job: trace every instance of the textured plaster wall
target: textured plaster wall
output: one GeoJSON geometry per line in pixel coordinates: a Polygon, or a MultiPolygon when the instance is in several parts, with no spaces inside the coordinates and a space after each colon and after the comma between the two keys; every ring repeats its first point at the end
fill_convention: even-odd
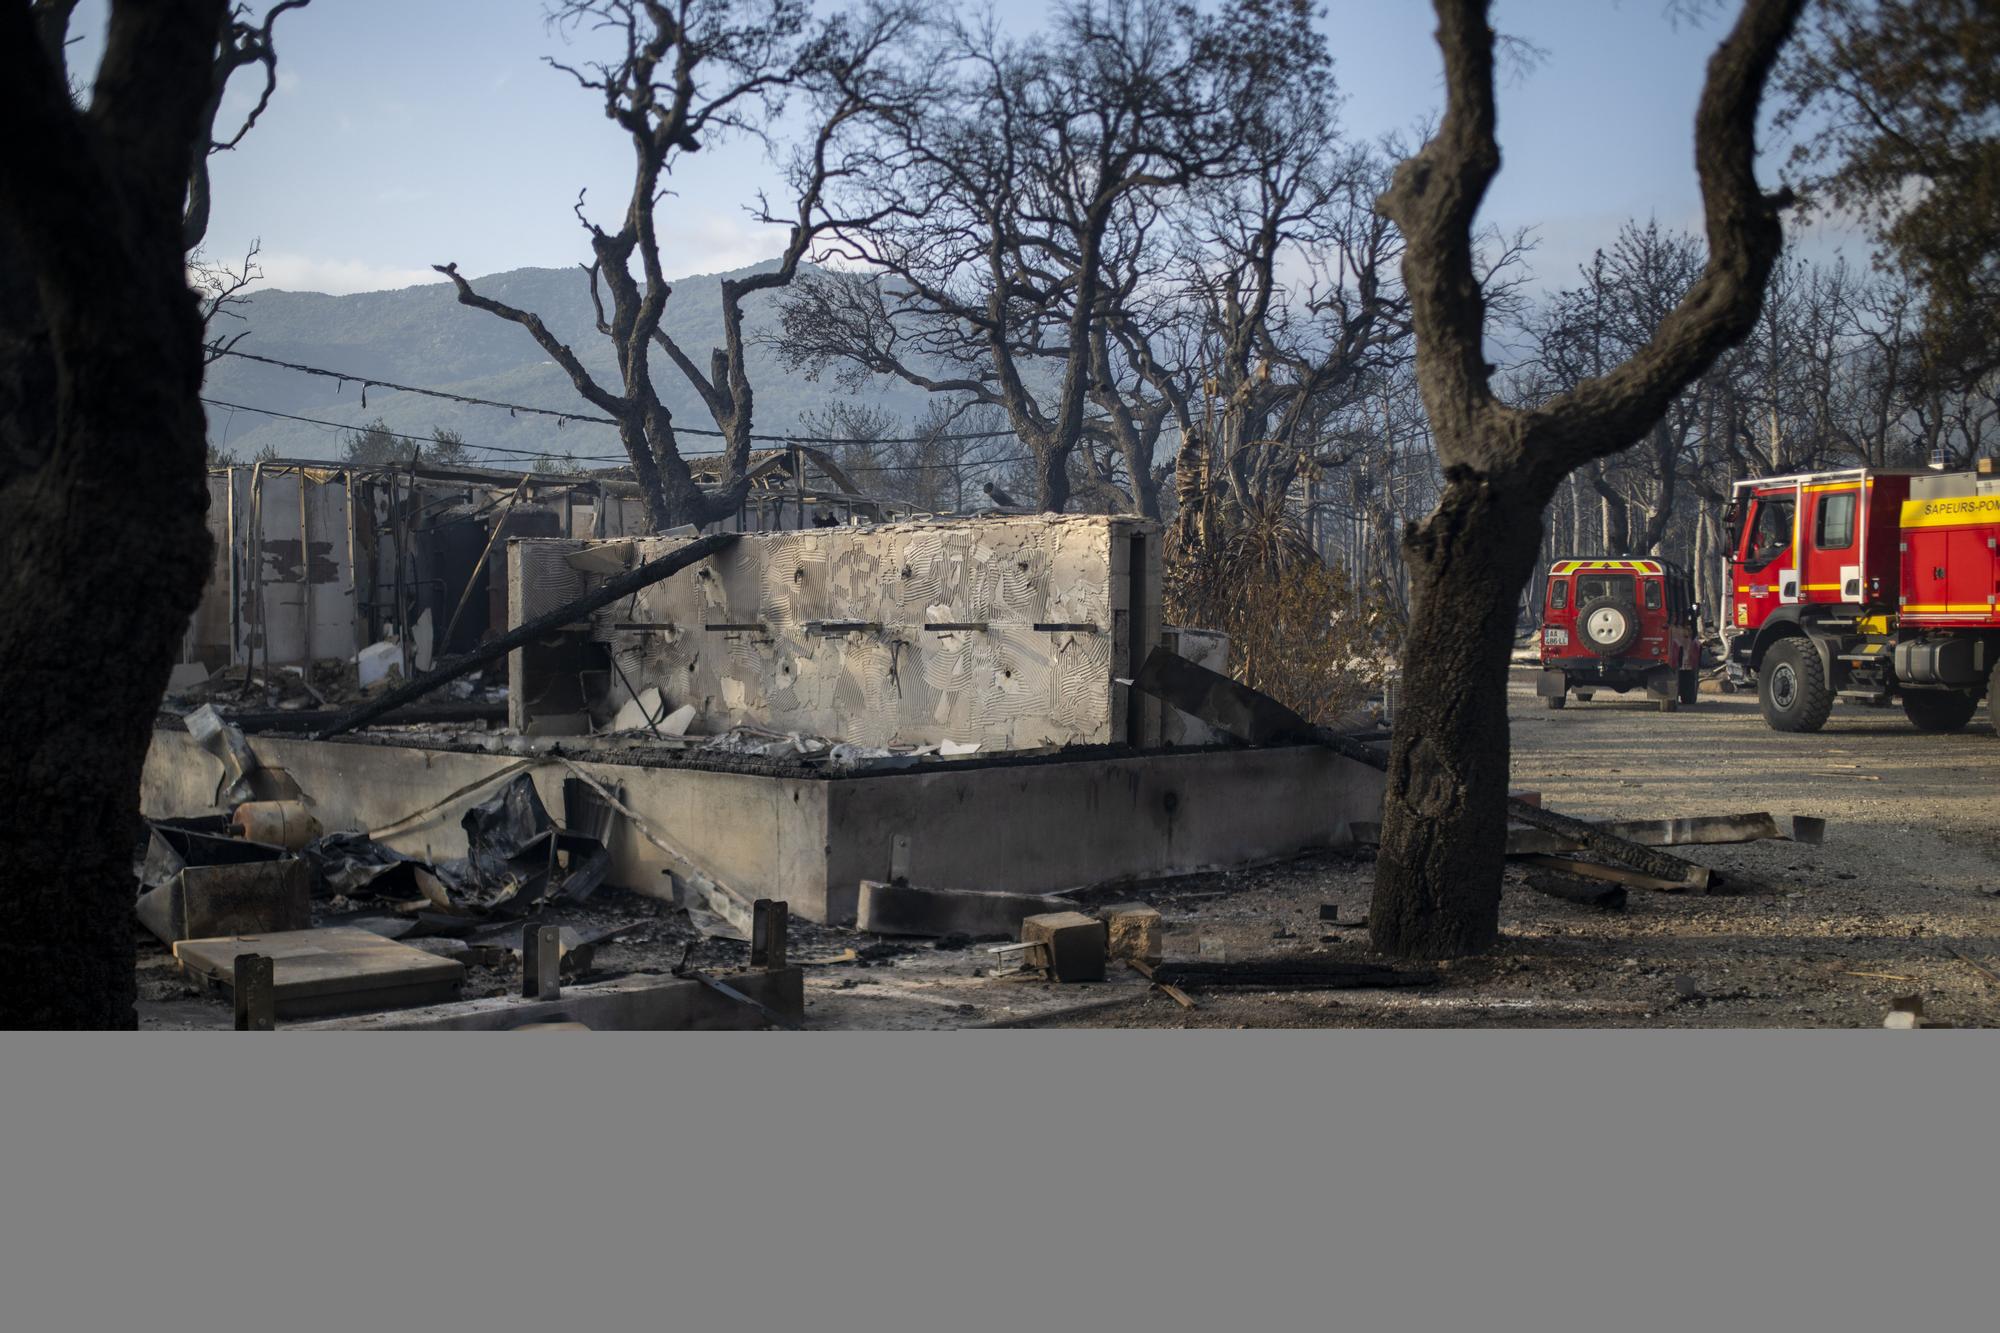
{"type": "MultiPolygon", "coordinates": [[[[658,687],[669,707],[696,705],[698,733],[747,724],[871,745],[952,741],[990,749],[1157,740],[1158,709],[1133,706],[1122,684],[1160,634],[1158,526],[1122,517],[1047,515],[846,527],[749,536],[714,559],[596,614],[588,630],[612,664],[590,711],[600,722],[634,693],[658,687]]],[[[509,553],[520,572],[516,620],[553,608],[600,576],[575,567],[605,553],[580,543],[521,542],[509,553]]],[[[546,693],[532,654],[520,659],[516,692],[525,710],[546,693]]],[[[648,538],[630,543],[627,565],[665,555],[680,539],[648,538]]]]}

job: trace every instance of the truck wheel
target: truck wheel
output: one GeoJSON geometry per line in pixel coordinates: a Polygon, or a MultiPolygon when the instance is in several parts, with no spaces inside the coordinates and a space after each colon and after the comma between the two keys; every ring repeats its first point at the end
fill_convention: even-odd
{"type": "Polygon", "coordinates": [[[1934,733],[1947,733],[1959,731],[1970,721],[1977,709],[1978,698],[1970,693],[1934,690],[1914,690],[1903,693],[1902,700],[1905,713],[1912,724],[1922,731],[1934,733]]]}
{"type": "Polygon", "coordinates": [[[1815,650],[1804,638],[1784,638],[1770,648],[1758,673],[1758,692],[1761,712],[1771,729],[1787,732],[1816,732],[1824,726],[1835,699],[1815,650]]]}
{"type": "Polygon", "coordinates": [[[1680,703],[1693,705],[1699,702],[1699,672],[1693,669],[1684,669],[1679,672],[1678,686],[1680,703]]]}
{"type": "Polygon", "coordinates": [[[1566,706],[1566,695],[1544,697],[1546,705],[1549,710],[1560,710],[1566,706]]]}

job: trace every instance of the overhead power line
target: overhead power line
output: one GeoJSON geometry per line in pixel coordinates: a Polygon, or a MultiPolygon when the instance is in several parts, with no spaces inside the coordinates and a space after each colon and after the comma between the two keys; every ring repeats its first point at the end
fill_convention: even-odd
{"type": "MultiPolygon", "coordinates": [[[[394,383],[379,378],[282,360],[212,344],[208,349],[215,354],[251,361],[305,374],[335,380],[338,384],[355,383],[361,387],[363,408],[369,386],[461,403],[553,418],[559,423],[576,422],[617,426],[615,418],[544,408],[440,390],[394,383]]],[[[1011,429],[994,431],[911,437],[885,437],[867,442],[881,444],[918,444],[944,440],[970,441],[1013,437],[1011,429]]],[[[752,442],[779,444],[846,445],[857,441],[839,437],[751,434],[752,442]]],[[[674,433],[724,439],[722,431],[676,425],[674,433]]]]}
{"type": "MultiPolygon", "coordinates": [[[[371,432],[422,445],[435,444],[434,437],[410,434],[372,425],[363,427],[216,399],[203,395],[201,402],[230,411],[242,411],[352,433],[371,432]]],[[[841,464],[844,471],[869,473],[943,471],[989,467],[1032,460],[1032,454],[1016,453],[969,461],[895,465],[841,464]]],[[[579,455],[530,450],[460,440],[466,448],[516,457],[573,463],[599,462],[626,465],[631,461],[626,455],[579,455]]],[[[899,442],[894,440],[802,439],[792,443],[825,443],[843,446],[856,446],[899,442]]],[[[681,450],[682,457],[698,458],[721,457],[726,450],[681,450]]],[[[945,436],[929,438],[986,438],[945,436]]]]}

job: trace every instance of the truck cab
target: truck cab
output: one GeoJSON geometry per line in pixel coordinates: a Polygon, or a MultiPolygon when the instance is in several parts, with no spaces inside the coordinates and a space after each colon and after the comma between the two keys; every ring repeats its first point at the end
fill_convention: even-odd
{"type": "Polygon", "coordinates": [[[1643,559],[1569,559],[1554,562],[1547,573],[1540,636],[1541,673],[1536,690],[1551,709],[1562,709],[1573,691],[1579,701],[1588,702],[1598,690],[1629,691],[1642,688],[1665,712],[1697,701],[1700,649],[1691,581],[1685,571],[1670,563],[1643,559]]]}
{"type": "Polygon", "coordinates": [[[1755,678],[1763,716],[1778,731],[1820,730],[1837,700],[1882,707],[1899,699],[1908,718],[1922,731],[1954,731],[1969,722],[2000,657],[2000,563],[1993,554],[2000,529],[2000,481],[1990,460],[1982,460],[1974,472],[1865,468],[1737,482],[1728,514],[1731,601],[1729,667],[1733,679],[1755,678]]]}

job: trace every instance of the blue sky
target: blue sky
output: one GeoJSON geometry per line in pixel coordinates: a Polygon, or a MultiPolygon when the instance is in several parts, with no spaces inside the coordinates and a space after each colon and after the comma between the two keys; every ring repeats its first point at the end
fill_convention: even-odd
{"type": "MultiPolygon", "coordinates": [[[[470,274],[573,263],[589,253],[570,209],[580,188],[613,213],[629,179],[628,148],[595,99],[541,59],[577,54],[544,26],[541,0],[319,0],[279,21],[280,91],[242,147],[217,159],[211,251],[229,257],[260,237],[269,285],[343,293],[436,280],[429,264],[455,260],[470,274]]],[[[1541,282],[1559,285],[1629,217],[1655,215],[1669,225],[1696,228],[1700,214],[1691,163],[1691,121],[1706,58],[1724,24],[1721,14],[1696,27],[1669,19],[1665,0],[1497,0],[1496,25],[1547,50],[1546,61],[1500,90],[1503,167],[1484,216],[1503,227],[1534,225],[1540,244],[1532,263],[1541,282]]],[[[1414,124],[1442,101],[1430,7],[1419,0],[1329,0],[1325,17],[1351,133],[1370,136],[1414,124]]],[[[780,237],[750,224],[741,207],[776,177],[759,144],[735,141],[685,160],[661,216],[667,270],[676,275],[732,268],[774,254],[780,237]]],[[[1010,25],[1027,32],[1046,11],[1041,2],[999,5],[1010,25]]],[[[1824,234],[1806,243],[1818,255],[1841,243],[1858,260],[1866,253],[1854,239],[1824,234]]],[[[97,16],[87,5],[79,25],[87,33],[97,16]]]]}

